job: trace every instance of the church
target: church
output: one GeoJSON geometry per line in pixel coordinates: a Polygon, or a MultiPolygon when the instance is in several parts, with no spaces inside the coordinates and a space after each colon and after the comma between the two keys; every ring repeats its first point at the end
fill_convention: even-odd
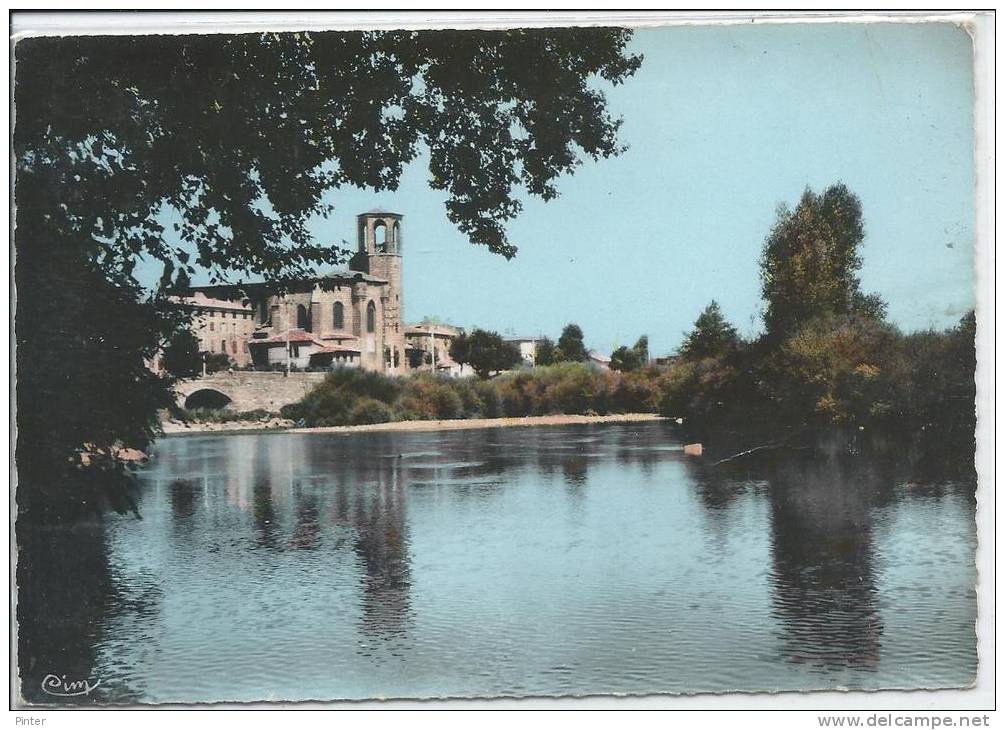
{"type": "Polygon", "coordinates": [[[282,282],[284,292],[279,294],[266,282],[235,285],[192,286],[180,298],[193,313],[193,326],[201,342],[209,342],[208,351],[214,352],[217,339],[237,366],[251,365],[258,369],[353,367],[393,375],[408,372],[411,362],[422,362],[421,354],[408,351],[422,348],[422,340],[406,340],[406,329],[403,323],[402,256],[402,215],[378,209],[357,215],[357,250],[346,269],[333,270],[310,278],[282,282]],[[219,322],[209,318],[211,307],[201,306],[207,302],[231,302],[245,312],[250,326],[238,333],[236,319],[240,312],[232,313],[233,324],[218,305],[211,314],[224,316],[219,322]],[[232,324],[232,343],[223,333],[227,324],[232,324]],[[206,336],[210,326],[215,336],[206,336]]]}

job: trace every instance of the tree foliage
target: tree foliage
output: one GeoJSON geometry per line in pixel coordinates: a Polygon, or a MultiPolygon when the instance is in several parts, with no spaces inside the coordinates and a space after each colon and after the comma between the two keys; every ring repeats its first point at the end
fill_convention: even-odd
{"type": "Polygon", "coordinates": [[[862,264],[859,249],[864,237],[861,203],[843,184],[837,183],[818,195],[807,187],[795,210],[780,205],[777,220],[766,241],[761,261],[762,293],[766,304],[764,320],[769,337],[780,339],[794,332],[802,325],[816,317],[857,313],[882,320],[886,307],[876,295],[863,295],[857,274],[862,264]]]}
{"type": "Polygon", "coordinates": [[[559,355],[555,344],[550,338],[544,337],[536,344],[535,351],[535,365],[542,366],[548,366],[553,364],[558,361],[559,355]]]}
{"type": "Polygon", "coordinates": [[[836,184],[819,197],[808,190],[794,213],[784,211],[766,243],[762,259],[762,282],[767,305],[765,335],[750,344],[738,338],[714,302],[702,313],[681,349],[681,358],[669,368],[662,383],[662,414],[683,419],[690,436],[711,445],[729,443],[735,452],[757,445],[800,442],[805,446],[822,445],[854,453],[866,448],[908,459],[918,479],[973,477],[975,418],[975,315],[971,312],[949,331],[903,334],[885,319],[885,305],[877,295],[862,296],[857,271],[861,264],[857,249],[863,238],[859,200],[844,187],[836,184]]]}
{"type": "Polygon", "coordinates": [[[628,372],[637,370],[647,364],[649,360],[648,341],[648,336],[642,335],[633,347],[622,346],[614,350],[611,355],[610,362],[610,369],[619,371],[628,372]]]}
{"type": "Polygon", "coordinates": [[[470,335],[462,334],[455,338],[451,344],[450,355],[453,360],[462,365],[469,364],[480,378],[488,378],[493,374],[513,368],[522,360],[519,350],[514,344],[506,342],[499,333],[476,329],[470,335]]]}
{"type": "Polygon", "coordinates": [[[203,357],[200,351],[198,339],[191,330],[186,328],[178,331],[172,335],[164,349],[161,359],[161,364],[166,371],[177,378],[194,378],[202,373],[203,357]]]}
{"type": "Polygon", "coordinates": [[[581,328],[576,324],[570,323],[563,330],[558,341],[557,346],[561,360],[565,361],[580,362],[585,361],[589,359],[589,353],[586,348],[584,342],[584,336],[581,328]]]}
{"type": "Polygon", "coordinates": [[[52,211],[53,221],[95,239],[95,247],[125,267],[138,250],[166,264],[188,265],[168,244],[154,217],[161,205],[173,206],[182,215],[181,237],[197,247],[196,262],[205,267],[236,268],[273,278],[332,256],[330,247],[313,243],[305,225],[310,216],[331,211],[321,193],[348,184],[395,190],[403,168],[428,147],[432,186],[447,193],[447,215],[472,241],[508,256],[515,252],[502,226],[521,210],[512,193],[518,185],[546,199],[556,196],[555,179],[578,166],[581,153],[597,159],[618,153],[618,120],[609,117],[604,96],[590,80],[598,76],[616,85],[636,71],[642,59],[625,53],[630,31],[605,27],[484,31],[313,32],[229,35],[89,36],[25,39],[16,45],[18,114],[14,140],[24,201],[52,211]],[[272,213],[257,206],[267,199],[272,213]]]}
{"type": "Polygon", "coordinates": [[[274,281],[311,274],[318,265],[337,263],[344,255],[332,242],[312,239],[307,223],[333,210],[324,193],[347,185],[394,191],[405,166],[427,151],[431,185],[446,194],[446,215],[471,241],[510,258],[516,251],[503,226],[521,211],[513,192],[521,187],[544,199],[555,197],[557,177],[572,172],[582,157],[604,158],[618,153],[618,120],[610,117],[596,78],[618,85],[636,71],[641,59],[626,52],[630,31],[608,27],[487,31],[304,32],[225,35],[75,36],[22,39],[15,45],[17,118],[12,142],[16,158],[18,398],[21,408],[18,461],[23,483],[37,487],[54,452],[61,460],[95,438],[143,445],[156,427],[155,411],[168,397],[169,381],[149,377],[142,366],[182,324],[162,293],[202,269],[214,283],[252,274],[274,281]],[[151,294],[138,287],[133,271],[141,258],[162,266],[161,286],[151,294]],[[51,374],[101,364],[64,380],[66,397],[48,398],[51,374]],[[58,339],[67,310],[86,318],[82,336],[58,339]],[[82,410],[89,393],[135,393],[135,397],[110,399],[94,411],[82,410]],[[75,427],[51,431],[43,425],[66,418],[68,404],[76,404],[75,427]],[[94,279],[88,288],[50,286],[64,276],[94,279]],[[59,354],[53,363],[28,356],[54,344],[59,354]],[[27,462],[38,457],[40,470],[32,473],[27,462]]]}
{"type": "Polygon", "coordinates": [[[18,438],[16,448],[19,514],[46,522],[79,518],[107,507],[122,511],[134,508],[124,467],[111,456],[115,447],[124,444],[144,449],[155,432],[154,413],[173,406],[168,379],[155,376],[145,364],[157,356],[162,340],[176,323],[171,310],[143,301],[136,286],[115,286],[89,261],[67,254],[52,238],[34,237],[32,255],[17,258],[19,282],[34,282],[36,290],[18,287],[16,339],[18,438]]]}
{"type": "Polygon", "coordinates": [[[727,355],[738,346],[739,338],[736,329],[725,319],[717,302],[713,299],[697,318],[691,331],[687,334],[679,352],[682,357],[692,360],[696,360],[727,355]]]}

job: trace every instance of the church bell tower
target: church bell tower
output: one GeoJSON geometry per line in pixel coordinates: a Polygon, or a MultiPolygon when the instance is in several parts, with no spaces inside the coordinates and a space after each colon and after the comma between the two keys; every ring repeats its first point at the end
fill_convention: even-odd
{"type": "Polygon", "coordinates": [[[377,209],[357,215],[358,252],[353,259],[354,268],[364,270],[372,276],[388,281],[382,296],[384,355],[385,371],[397,373],[407,370],[403,321],[402,262],[401,252],[402,240],[401,215],[377,209]]]}

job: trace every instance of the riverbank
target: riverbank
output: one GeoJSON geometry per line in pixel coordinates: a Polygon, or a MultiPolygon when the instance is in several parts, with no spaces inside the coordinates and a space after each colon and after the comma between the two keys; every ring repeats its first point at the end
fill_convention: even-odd
{"type": "Polygon", "coordinates": [[[161,425],[166,435],[230,432],[265,431],[282,431],[294,433],[330,433],[381,432],[409,432],[495,428],[526,426],[543,426],[654,421],[666,419],[653,413],[627,413],[604,415],[569,415],[565,414],[541,416],[467,419],[397,421],[353,426],[307,427],[298,428],[289,419],[275,418],[259,421],[239,421],[220,423],[200,422],[187,424],[175,421],[166,421],[161,425]]]}

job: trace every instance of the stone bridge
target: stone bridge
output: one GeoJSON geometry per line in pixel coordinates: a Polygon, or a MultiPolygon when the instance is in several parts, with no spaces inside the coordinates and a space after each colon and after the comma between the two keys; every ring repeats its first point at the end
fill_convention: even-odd
{"type": "Polygon", "coordinates": [[[292,372],[288,375],[282,372],[235,371],[218,373],[180,382],[175,387],[179,405],[188,408],[226,408],[238,411],[247,411],[261,409],[271,412],[278,412],[282,406],[299,400],[325,378],[325,372],[292,372]]]}

